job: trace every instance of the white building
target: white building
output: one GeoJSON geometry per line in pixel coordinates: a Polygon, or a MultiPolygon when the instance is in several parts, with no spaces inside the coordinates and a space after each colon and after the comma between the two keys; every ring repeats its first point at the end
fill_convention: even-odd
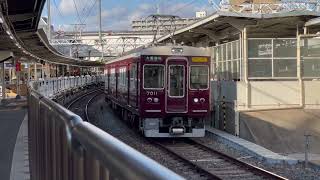
{"type": "Polygon", "coordinates": [[[196,12],[196,17],[190,18],[183,18],[165,15],[154,15],[150,16],[147,18],[139,20],[136,20],[132,21],[132,25],[131,26],[133,31],[156,31],[158,27],[159,29],[158,31],[162,34],[164,34],[184,27],[197,21],[206,16],[206,12],[204,11],[198,11],[200,12],[196,12]]]}
{"type": "Polygon", "coordinates": [[[207,15],[206,11],[197,11],[196,14],[196,18],[203,18],[207,16],[207,15]]]}

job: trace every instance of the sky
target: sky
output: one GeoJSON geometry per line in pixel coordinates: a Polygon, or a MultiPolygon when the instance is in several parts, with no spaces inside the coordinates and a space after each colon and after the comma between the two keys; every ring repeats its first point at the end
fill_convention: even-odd
{"type": "MultiPolygon", "coordinates": [[[[151,14],[155,14],[157,11],[157,3],[161,14],[166,14],[177,15],[181,17],[194,17],[196,11],[203,10],[207,11],[209,14],[214,12],[215,9],[209,4],[208,0],[102,0],[102,28],[104,31],[111,30],[130,30],[131,21],[133,20],[144,19],[151,14]]],[[[51,17],[55,30],[62,30],[66,31],[71,30],[75,26],[71,24],[86,24],[82,27],[87,31],[91,31],[98,30],[98,0],[51,0],[51,17]]],[[[44,6],[42,16],[47,16],[47,5],[44,6]]],[[[219,0],[213,0],[218,4],[219,0]]]]}

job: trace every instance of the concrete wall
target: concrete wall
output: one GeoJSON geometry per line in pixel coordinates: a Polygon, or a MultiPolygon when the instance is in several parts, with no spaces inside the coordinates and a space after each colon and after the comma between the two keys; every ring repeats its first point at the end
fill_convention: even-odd
{"type": "MultiPolygon", "coordinates": [[[[248,94],[249,98],[249,104],[246,108],[247,101],[246,88],[246,82],[237,82],[237,108],[239,111],[244,110],[262,109],[271,108],[277,109],[278,108],[285,108],[296,107],[300,105],[300,87],[298,81],[250,81],[248,94]]],[[[320,81],[304,81],[303,97],[304,99],[305,108],[320,108],[320,81]]]]}
{"type": "Polygon", "coordinates": [[[304,81],[304,85],[305,101],[305,107],[308,109],[320,109],[320,81],[304,81]]]}
{"type": "MultiPolygon", "coordinates": [[[[256,109],[274,108],[297,107],[300,103],[300,90],[298,81],[250,81],[249,86],[248,97],[249,95],[249,109],[256,109]]],[[[244,110],[248,109],[246,106],[247,104],[246,86],[245,82],[238,82],[237,85],[237,93],[238,91],[237,98],[238,110],[244,110]]]]}
{"type": "MultiPolygon", "coordinates": [[[[301,95],[299,82],[295,80],[291,81],[249,81],[248,91],[246,90],[247,86],[245,82],[223,81],[211,81],[212,95],[212,106],[213,111],[212,120],[214,127],[221,129],[233,134],[237,131],[236,129],[237,120],[236,118],[238,113],[242,111],[253,111],[289,108],[296,108],[300,107],[301,95]],[[247,93],[249,97],[247,100],[247,93]],[[247,105],[248,100],[249,104],[247,105]]],[[[304,81],[303,88],[305,109],[320,109],[320,81],[304,81]]],[[[241,121],[241,116],[239,120],[241,121]]]]}

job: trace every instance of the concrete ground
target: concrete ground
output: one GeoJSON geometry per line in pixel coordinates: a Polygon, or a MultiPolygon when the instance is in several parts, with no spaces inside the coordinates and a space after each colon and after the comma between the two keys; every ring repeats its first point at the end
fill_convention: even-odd
{"type": "Polygon", "coordinates": [[[1,105],[0,108],[0,163],[0,179],[7,180],[11,179],[10,178],[11,164],[13,158],[13,154],[16,142],[18,132],[20,128],[20,126],[27,112],[26,107],[25,109],[26,103],[27,102],[22,102],[16,103],[12,102],[10,103],[5,105],[1,105]]]}
{"type": "Polygon", "coordinates": [[[287,155],[304,161],[305,143],[305,134],[310,134],[310,155],[309,159],[317,163],[320,159],[320,110],[291,109],[287,110],[277,110],[253,112],[242,112],[240,115],[240,137],[262,146],[277,153],[287,155]]]}
{"type": "Polygon", "coordinates": [[[12,160],[11,171],[10,180],[29,180],[30,178],[29,161],[28,140],[28,122],[27,115],[26,115],[20,127],[17,137],[12,160]]]}

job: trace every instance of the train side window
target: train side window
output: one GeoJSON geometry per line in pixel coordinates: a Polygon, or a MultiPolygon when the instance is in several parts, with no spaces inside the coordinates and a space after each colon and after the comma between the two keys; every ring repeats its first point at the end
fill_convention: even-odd
{"type": "Polygon", "coordinates": [[[209,67],[204,65],[198,65],[196,66],[190,66],[190,89],[196,90],[201,89],[208,89],[209,85],[209,67]]]}
{"type": "Polygon", "coordinates": [[[144,65],[143,70],[143,85],[144,89],[163,89],[164,87],[164,67],[163,65],[159,65],[153,64],[155,65],[144,65]]]}
{"type": "Polygon", "coordinates": [[[134,62],[133,64],[130,64],[130,89],[131,91],[135,91],[136,89],[137,72],[137,66],[134,62]]]}
{"type": "Polygon", "coordinates": [[[110,82],[111,86],[115,85],[117,83],[115,82],[116,80],[115,68],[112,68],[110,71],[110,82]]]}
{"type": "Polygon", "coordinates": [[[108,68],[104,69],[104,76],[105,74],[104,80],[105,86],[105,90],[109,89],[108,78],[108,69],[106,69],[108,68]]]}
{"type": "Polygon", "coordinates": [[[119,69],[119,85],[123,86],[124,87],[128,86],[127,85],[127,76],[126,67],[122,67],[120,68],[119,69]]]}

